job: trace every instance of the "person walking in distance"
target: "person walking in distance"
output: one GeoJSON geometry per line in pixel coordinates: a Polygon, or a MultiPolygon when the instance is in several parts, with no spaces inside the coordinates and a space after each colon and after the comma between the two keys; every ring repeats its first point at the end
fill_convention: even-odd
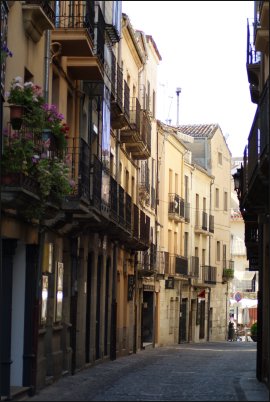
{"type": "Polygon", "coordinates": [[[234,323],[231,321],[230,320],[228,327],[228,341],[231,341],[231,343],[234,339],[235,330],[234,329],[234,323]]]}

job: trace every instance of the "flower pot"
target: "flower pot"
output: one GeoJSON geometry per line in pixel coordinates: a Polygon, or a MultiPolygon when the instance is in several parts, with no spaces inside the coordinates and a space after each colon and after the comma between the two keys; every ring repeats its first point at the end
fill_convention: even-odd
{"type": "Polygon", "coordinates": [[[18,105],[10,105],[10,120],[12,127],[14,130],[18,130],[21,128],[23,119],[24,111],[24,106],[18,105]]]}

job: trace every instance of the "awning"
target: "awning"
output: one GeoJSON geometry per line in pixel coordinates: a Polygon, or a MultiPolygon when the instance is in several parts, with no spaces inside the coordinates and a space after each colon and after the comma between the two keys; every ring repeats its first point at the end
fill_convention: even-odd
{"type": "Polygon", "coordinates": [[[204,298],[205,298],[205,289],[202,290],[202,291],[198,293],[197,297],[204,298]]]}
{"type": "Polygon", "coordinates": [[[234,306],[242,308],[249,307],[247,308],[257,307],[258,303],[258,301],[257,299],[253,299],[243,298],[238,302],[234,299],[230,299],[230,306],[234,306]]]}

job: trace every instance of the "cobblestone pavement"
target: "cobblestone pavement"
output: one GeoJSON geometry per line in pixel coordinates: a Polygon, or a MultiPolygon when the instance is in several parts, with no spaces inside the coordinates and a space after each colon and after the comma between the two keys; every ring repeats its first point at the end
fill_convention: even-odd
{"type": "Polygon", "coordinates": [[[114,361],[106,361],[81,371],[72,376],[66,376],[44,389],[38,394],[28,399],[30,401],[142,401],[269,401],[269,395],[268,389],[264,384],[257,381],[255,372],[256,362],[256,342],[212,342],[211,343],[189,344],[182,344],[168,347],[148,348],[135,354],[119,358],[114,361]]]}

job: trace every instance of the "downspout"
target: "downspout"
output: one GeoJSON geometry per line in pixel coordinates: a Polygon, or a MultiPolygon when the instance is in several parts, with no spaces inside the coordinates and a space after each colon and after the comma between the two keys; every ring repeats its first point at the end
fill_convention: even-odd
{"type": "MultiPolygon", "coordinates": [[[[207,341],[211,340],[210,339],[210,314],[211,308],[210,310],[211,294],[211,288],[209,285],[208,290],[209,290],[208,295],[208,314],[207,333],[207,341]]],[[[212,186],[214,183],[214,179],[211,179],[210,186],[210,195],[209,214],[209,220],[212,210],[212,186]]],[[[211,236],[209,236],[209,266],[211,266],[211,236]]]]}
{"type": "Polygon", "coordinates": [[[49,78],[50,58],[50,52],[51,36],[51,32],[50,30],[46,30],[45,35],[45,48],[44,67],[44,95],[45,103],[48,103],[49,99],[49,78]]]}
{"type": "MultiPolygon", "coordinates": [[[[111,334],[110,355],[110,359],[115,361],[116,357],[116,351],[117,329],[117,274],[118,252],[118,242],[115,242],[113,246],[113,263],[112,286],[112,294],[111,317],[111,334]]],[[[119,151],[121,141],[120,136],[120,131],[118,128],[116,131],[116,148],[115,152],[116,156],[116,182],[119,183],[119,173],[120,153],[120,149],[119,151]]],[[[121,61],[121,39],[118,44],[118,52],[117,59],[118,65],[121,61]]],[[[117,185],[117,196],[119,200],[118,192],[119,188],[117,185]]]]}
{"type": "MultiPolygon", "coordinates": [[[[42,278],[42,266],[43,254],[45,238],[45,231],[42,220],[40,220],[38,238],[39,251],[38,258],[37,274],[36,283],[35,300],[33,308],[34,317],[33,334],[33,342],[34,346],[33,348],[35,357],[34,360],[34,365],[32,373],[32,392],[35,393],[36,391],[37,378],[38,356],[38,348],[39,326],[39,315],[41,294],[42,278]]],[[[50,51],[50,40],[51,34],[50,30],[45,30],[45,43],[44,66],[44,99],[47,104],[48,102],[49,80],[50,51]]]]}
{"type": "MultiPolygon", "coordinates": [[[[1,196],[0,199],[0,303],[1,301],[0,310],[0,328],[4,327],[3,326],[2,309],[4,302],[2,299],[3,291],[3,289],[2,258],[2,229],[1,208],[1,196]]],[[[4,100],[1,92],[0,97],[1,98],[0,105],[0,120],[1,124],[0,129],[0,157],[2,157],[3,147],[2,141],[3,123],[3,104],[4,100]]],[[[2,360],[1,358],[0,365],[0,391],[2,388],[2,360]]],[[[0,342],[0,350],[2,354],[2,342],[0,342]]],[[[0,165],[0,178],[1,176],[1,163],[0,165]]],[[[2,71],[1,73],[1,79],[2,77],[2,71]]],[[[1,391],[0,394],[1,396],[1,391]]]]}

